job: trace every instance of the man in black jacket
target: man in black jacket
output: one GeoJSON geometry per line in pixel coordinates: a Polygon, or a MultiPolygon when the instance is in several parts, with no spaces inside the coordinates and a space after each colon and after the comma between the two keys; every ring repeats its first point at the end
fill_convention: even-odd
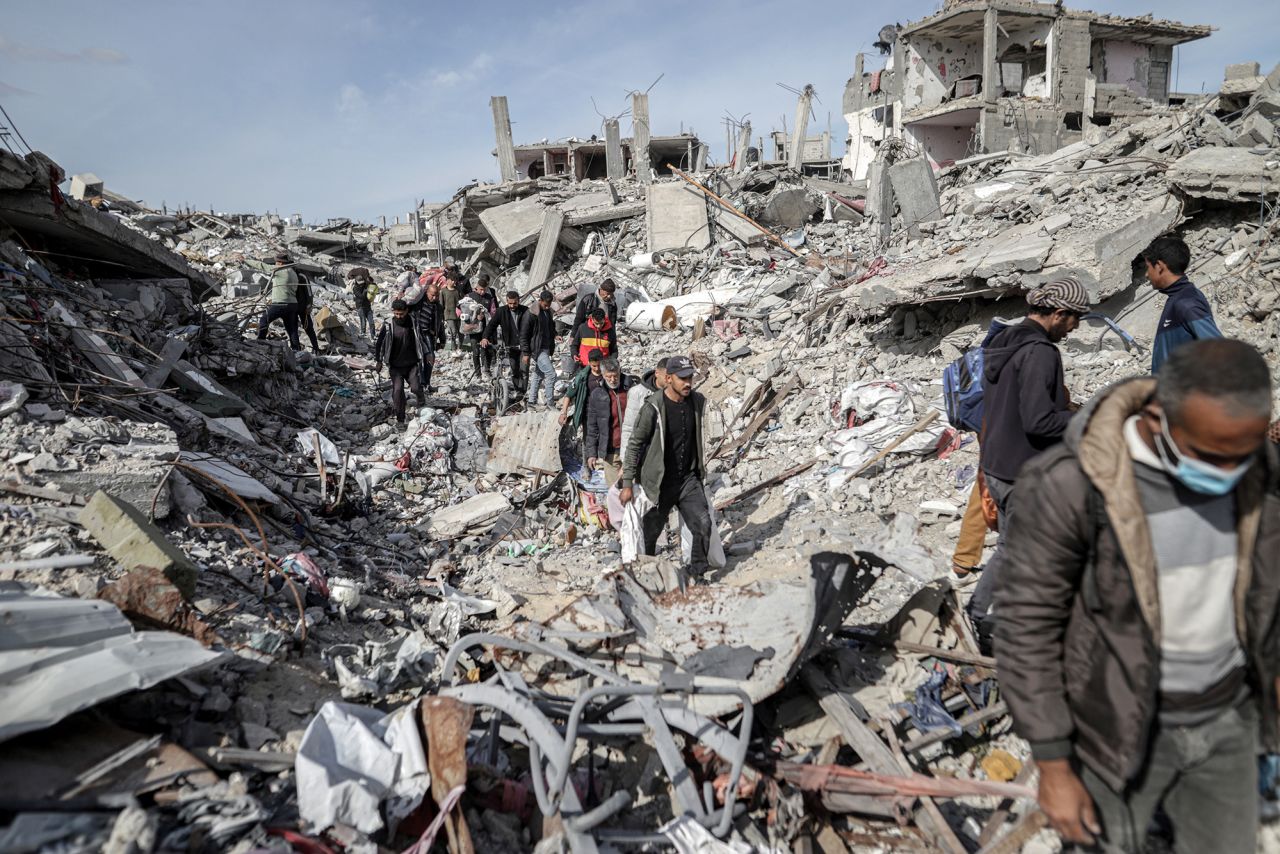
{"type": "Polygon", "coordinates": [[[376,372],[380,375],[383,364],[387,366],[392,384],[392,404],[397,423],[403,427],[406,420],[406,399],[404,386],[407,380],[420,405],[424,400],[420,376],[423,348],[419,332],[419,325],[410,314],[409,307],[403,300],[397,299],[392,304],[392,319],[390,323],[384,322],[380,330],[375,344],[376,360],[376,372]]]}
{"type": "Polygon", "coordinates": [[[519,302],[519,293],[513,290],[506,293],[504,305],[499,307],[493,314],[486,328],[484,337],[480,343],[481,347],[488,348],[496,341],[500,329],[502,334],[502,344],[512,372],[512,387],[517,390],[523,390],[525,386],[520,344],[520,329],[528,309],[519,302]]]}
{"type": "Polygon", "coordinates": [[[1088,290],[1072,277],[1049,282],[1026,296],[1029,311],[1022,323],[1000,330],[984,348],[983,387],[984,421],[980,444],[980,463],[987,487],[998,508],[999,541],[975,589],[969,608],[981,641],[988,645],[993,625],[991,611],[992,595],[1000,573],[1003,543],[1009,522],[1015,480],[1022,465],[1037,454],[1059,443],[1075,410],[1066,392],[1061,354],[1055,345],[1078,327],[1079,321],[1089,310],[1088,290]]]}
{"type": "Polygon", "coordinates": [[[689,357],[672,357],[667,363],[668,381],[662,393],[650,395],[643,406],[625,452],[620,499],[624,505],[633,501],[635,484],[640,484],[646,498],[655,505],[642,518],[645,554],[654,555],[658,540],[672,509],[678,509],[681,518],[692,534],[691,574],[698,575],[707,571],[712,525],[704,484],[703,421],[705,398],[692,390],[693,365],[689,357]]]}
{"type": "Polygon", "coordinates": [[[554,386],[558,378],[553,359],[555,347],[555,321],[552,308],[553,294],[548,290],[543,290],[539,296],[537,311],[524,312],[519,333],[519,346],[522,363],[530,373],[530,382],[526,402],[528,406],[535,406],[540,385],[545,385],[546,407],[553,407],[554,386]]]}
{"type": "Polygon", "coordinates": [[[615,298],[616,286],[612,279],[606,278],[600,284],[594,293],[590,293],[580,296],[577,300],[573,329],[575,330],[585,323],[595,309],[603,308],[610,323],[616,329],[618,322],[618,305],[615,298]]]}
{"type": "Polygon", "coordinates": [[[614,357],[608,357],[602,361],[601,371],[604,382],[592,391],[588,400],[585,454],[588,468],[604,468],[606,483],[611,485],[616,482],[621,472],[622,428],[627,406],[628,394],[635,383],[635,378],[623,374],[618,360],[614,357]]]}

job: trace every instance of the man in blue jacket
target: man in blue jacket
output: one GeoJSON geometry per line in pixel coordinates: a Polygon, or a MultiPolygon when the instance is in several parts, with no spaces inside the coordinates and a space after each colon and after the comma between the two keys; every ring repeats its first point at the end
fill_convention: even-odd
{"type": "Polygon", "coordinates": [[[1166,295],[1166,301],[1154,338],[1152,356],[1152,374],[1156,374],[1173,349],[1195,340],[1223,337],[1213,318],[1209,303],[1203,294],[1185,275],[1190,261],[1190,252],[1186,242],[1176,237],[1166,236],[1155,239],[1141,254],[1146,266],[1146,274],[1153,287],[1166,295]]]}

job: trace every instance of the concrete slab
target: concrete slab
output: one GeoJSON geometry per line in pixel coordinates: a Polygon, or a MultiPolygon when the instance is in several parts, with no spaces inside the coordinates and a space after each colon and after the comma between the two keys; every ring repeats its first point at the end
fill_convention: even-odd
{"type": "Polygon", "coordinates": [[[889,179],[903,217],[903,223],[911,237],[918,237],[920,233],[919,223],[935,221],[943,218],[940,206],[938,189],[932,167],[926,158],[920,157],[896,163],[889,167],[889,179]]]}
{"type": "Polygon", "coordinates": [[[680,249],[704,249],[711,243],[706,202],[703,194],[683,183],[652,184],[648,189],[647,204],[648,249],[652,252],[680,249]]]}
{"type": "Polygon", "coordinates": [[[498,249],[507,256],[534,243],[537,239],[542,227],[545,206],[534,196],[484,210],[478,215],[481,224],[498,249]]]}
{"type": "Polygon", "coordinates": [[[989,278],[993,276],[1014,272],[1037,271],[1041,269],[1054,245],[1054,239],[1046,234],[1009,240],[997,241],[986,253],[975,269],[974,274],[980,278],[989,278]]]}
{"type": "Polygon", "coordinates": [[[712,200],[713,217],[715,224],[726,231],[734,238],[747,246],[756,245],[762,243],[767,239],[764,233],[739,216],[730,213],[719,203],[712,200]]]}
{"type": "Polygon", "coordinates": [[[530,268],[528,288],[537,288],[547,281],[564,221],[564,213],[555,209],[546,209],[537,246],[530,268]]]}
{"type": "Polygon", "coordinates": [[[162,531],[148,520],[145,513],[128,502],[99,489],[80,514],[80,523],[116,562],[131,570],[146,568],[160,570],[189,600],[194,594],[199,571],[181,550],[166,539],[162,531]]]}
{"type": "Polygon", "coordinates": [[[457,504],[435,513],[432,518],[420,526],[431,536],[438,539],[454,539],[470,532],[478,531],[490,524],[501,514],[511,509],[511,503],[500,493],[493,492],[479,494],[457,504]]]}
{"type": "Polygon", "coordinates": [[[1267,167],[1270,157],[1253,153],[1251,149],[1204,147],[1195,150],[1175,161],[1167,174],[1168,180],[1192,197],[1224,200],[1258,202],[1263,195],[1272,196],[1280,192],[1280,169],[1267,167]]]}

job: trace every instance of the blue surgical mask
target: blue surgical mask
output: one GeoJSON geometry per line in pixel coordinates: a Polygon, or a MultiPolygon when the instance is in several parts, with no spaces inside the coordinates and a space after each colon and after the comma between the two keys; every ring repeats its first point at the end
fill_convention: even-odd
{"type": "Polygon", "coordinates": [[[1171,437],[1165,414],[1160,414],[1163,442],[1156,442],[1158,453],[1165,470],[1189,489],[1205,495],[1222,496],[1231,493],[1252,464],[1252,458],[1229,470],[1184,456],[1171,437]]]}

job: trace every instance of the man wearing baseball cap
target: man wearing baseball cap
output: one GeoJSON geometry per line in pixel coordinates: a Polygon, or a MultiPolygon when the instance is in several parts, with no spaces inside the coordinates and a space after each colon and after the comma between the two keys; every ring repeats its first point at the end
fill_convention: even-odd
{"type": "Polygon", "coordinates": [[[1021,323],[1000,330],[984,348],[983,382],[984,420],[980,444],[980,465],[989,491],[998,506],[999,539],[995,551],[982,574],[969,606],[981,642],[988,644],[993,629],[992,596],[1000,571],[1005,533],[1008,528],[1015,481],[1022,464],[1060,442],[1076,409],[1068,399],[1061,356],[1056,344],[1077,328],[1090,306],[1087,289],[1075,279],[1068,277],[1049,282],[1027,294],[1028,314],[1021,323]]]}
{"type": "Polygon", "coordinates": [[[650,394],[640,412],[625,452],[620,499],[623,504],[631,503],[637,483],[652,506],[643,516],[644,552],[652,555],[672,509],[678,509],[682,520],[693,536],[690,572],[697,575],[707,571],[712,522],[703,483],[706,472],[703,451],[703,418],[706,398],[692,390],[693,364],[687,356],[675,356],[667,361],[667,383],[662,393],[650,394]]]}

